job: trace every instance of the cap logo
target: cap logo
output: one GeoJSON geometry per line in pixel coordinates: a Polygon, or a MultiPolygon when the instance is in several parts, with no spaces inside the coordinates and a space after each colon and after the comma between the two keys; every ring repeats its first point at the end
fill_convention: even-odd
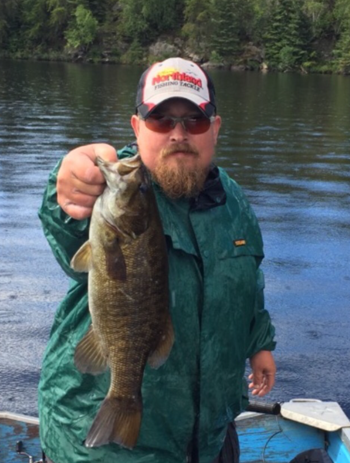
{"type": "Polygon", "coordinates": [[[201,79],[193,76],[185,72],[181,72],[173,68],[169,68],[161,71],[156,75],[152,78],[152,85],[154,86],[154,90],[157,90],[165,86],[172,85],[177,85],[184,86],[196,89],[198,91],[203,88],[201,79]]]}
{"type": "Polygon", "coordinates": [[[139,84],[136,99],[136,111],[146,119],[156,107],[165,101],[174,98],[181,98],[187,100],[197,106],[202,113],[207,117],[211,117],[216,111],[215,96],[215,89],[209,75],[197,64],[178,57],[174,57],[152,65],[142,74],[139,84]]]}

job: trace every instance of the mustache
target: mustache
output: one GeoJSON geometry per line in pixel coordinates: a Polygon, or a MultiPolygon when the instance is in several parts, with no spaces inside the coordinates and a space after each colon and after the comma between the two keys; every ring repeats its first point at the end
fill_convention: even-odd
{"type": "Polygon", "coordinates": [[[167,147],[162,149],[161,153],[162,157],[165,157],[174,153],[181,152],[191,154],[195,156],[199,156],[199,154],[198,150],[187,143],[176,143],[167,147]]]}

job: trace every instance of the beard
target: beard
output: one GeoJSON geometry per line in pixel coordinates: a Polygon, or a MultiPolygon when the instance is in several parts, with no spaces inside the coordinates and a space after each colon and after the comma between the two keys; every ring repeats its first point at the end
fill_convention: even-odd
{"type": "Polygon", "coordinates": [[[209,166],[204,168],[200,163],[199,154],[197,150],[186,143],[177,143],[167,148],[165,148],[161,151],[159,160],[155,168],[152,172],[152,177],[159,185],[167,196],[173,199],[178,199],[182,197],[189,198],[197,196],[202,190],[209,170],[209,166]],[[185,158],[176,159],[176,162],[166,162],[166,158],[177,152],[187,153],[191,158],[191,163],[185,158]]]}

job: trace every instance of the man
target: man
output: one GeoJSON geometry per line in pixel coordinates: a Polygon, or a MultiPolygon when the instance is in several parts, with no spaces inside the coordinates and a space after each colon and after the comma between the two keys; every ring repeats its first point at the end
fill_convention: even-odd
{"type": "Polygon", "coordinates": [[[109,374],[95,376],[79,373],[73,362],[75,348],[87,330],[91,320],[88,310],[86,275],[75,273],[69,266],[71,258],[87,238],[90,217],[95,200],[104,190],[104,178],[94,162],[97,155],[111,161],[116,159],[116,152],[110,145],[98,144],[76,148],[66,156],[51,175],[40,214],[46,236],[59,263],[72,280],[71,286],[57,313],[44,359],[39,391],[39,406],[42,444],[47,456],[56,463],[181,463],[225,463],[238,461],[238,445],[233,420],[247,406],[247,392],[244,386],[245,361],[249,359],[252,370],[250,387],[253,395],[262,397],[273,388],[276,368],[271,352],[275,347],[273,327],[263,301],[263,276],[259,267],[263,257],[262,239],[256,218],[239,186],[212,163],[221,121],[216,112],[215,91],[210,77],[197,64],[178,58],[172,58],[152,66],[142,75],[137,91],[136,112],[130,119],[137,141],[117,153],[119,157],[132,156],[139,150],[143,162],[152,175],[157,201],[168,246],[171,304],[170,308],[175,335],[175,342],[167,362],[155,372],[146,367],[142,387],[144,408],[140,435],[136,447],[130,451],[115,444],[86,449],[83,441],[109,386],[109,374]]]}

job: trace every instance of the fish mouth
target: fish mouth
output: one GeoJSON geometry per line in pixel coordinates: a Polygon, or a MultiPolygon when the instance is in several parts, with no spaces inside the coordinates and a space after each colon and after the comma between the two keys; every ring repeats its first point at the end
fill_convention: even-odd
{"type": "Polygon", "coordinates": [[[117,172],[121,175],[126,175],[135,170],[139,168],[142,164],[141,158],[139,153],[130,158],[127,158],[113,162],[106,161],[101,157],[96,155],[95,163],[101,170],[103,172],[109,171],[117,172]]]}
{"type": "Polygon", "coordinates": [[[126,166],[132,168],[136,168],[140,166],[141,166],[142,163],[140,154],[138,153],[137,153],[132,157],[123,159],[122,163],[126,166]]]}
{"type": "Polygon", "coordinates": [[[117,168],[120,175],[127,175],[134,171],[137,171],[140,167],[141,169],[142,163],[141,158],[139,153],[136,154],[136,155],[131,158],[127,158],[122,160],[118,162],[118,166],[117,168]]]}

